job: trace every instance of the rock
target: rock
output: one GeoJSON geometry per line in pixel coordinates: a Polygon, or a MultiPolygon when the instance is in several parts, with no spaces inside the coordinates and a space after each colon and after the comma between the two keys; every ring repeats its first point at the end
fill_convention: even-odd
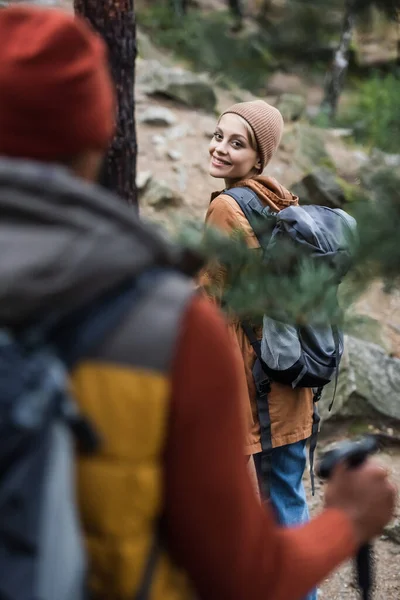
{"type": "Polygon", "coordinates": [[[167,131],[166,135],[169,140],[173,140],[180,139],[185,137],[190,133],[188,125],[187,125],[183,123],[178,125],[177,125],[167,131]]]}
{"type": "Polygon", "coordinates": [[[321,109],[319,104],[308,104],[306,108],[306,117],[311,121],[313,121],[317,119],[320,113],[321,109]]]}
{"type": "Polygon", "coordinates": [[[392,177],[394,176],[398,178],[400,183],[400,154],[388,154],[380,150],[375,148],[372,151],[367,160],[362,166],[359,171],[359,176],[362,184],[365,189],[369,190],[370,194],[379,202],[381,197],[382,189],[381,181],[387,179],[388,175],[392,177]]]}
{"type": "Polygon", "coordinates": [[[154,152],[153,157],[158,161],[164,160],[165,158],[165,148],[167,148],[163,145],[156,145],[154,149],[154,152]]]}
{"type": "Polygon", "coordinates": [[[349,336],[345,336],[345,349],[342,359],[335,401],[330,414],[328,408],[333,396],[334,382],[326,386],[320,404],[320,412],[323,419],[338,417],[370,419],[373,423],[378,417],[400,421],[400,404],[398,400],[400,395],[400,359],[394,358],[387,354],[381,346],[349,336]]]}
{"type": "Polygon", "coordinates": [[[368,196],[378,203],[382,200],[382,190],[385,182],[389,181],[393,182],[391,185],[395,186],[395,190],[400,184],[400,166],[399,168],[376,165],[373,161],[369,160],[359,171],[359,176],[360,182],[363,188],[368,191],[368,196]]]}
{"type": "Polygon", "coordinates": [[[301,77],[297,75],[286,73],[281,71],[277,71],[268,78],[267,89],[267,93],[271,95],[278,95],[287,93],[292,94],[298,94],[303,92],[304,88],[304,83],[301,77]]]}
{"type": "Polygon", "coordinates": [[[306,108],[306,100],[303,96],[296,94],[292,94],[286,93],[281,95],[276,105],[281,112],[283,117],[286,122],[291,121],[295,121],[299,119],[304,115],[306,108]]]}
{"type": "Polygon", "coordinates": [[[334,208],[341,208],[346,201],[345,191],[341,185],[337,176],[329,168],[321,167],[306,175],[299,183],[292,186],[292,192],[298,195],[302,204],[312,204],[334,208]]]}
{"type": "Polygon", "coordinates": [[[361,166],[361,165],[365,165],[368,161],[369,159],[367,153],[362,151],[363,150],[354,150],[352,154],[357,163],[361,166]]]}
{"type": "Polygon", "coordinates": [[[157,135],[153,135],[151,139],[153,144],[156,146],[164,146],[166,143],[166,139],[164,136],[156,134],[157,135]]]}
{"type": "Polygon", "coordinates": [[[389,154],[382,151],[376,148],[371,151],[370,160],[371,164],[375,166],[375,168],[385,167],[390,168],[395,168],[395,169],[400,167],[400,154],[389,154]]]}
{"type": "Polygon", "coordinates": [[[395,23],[388,22],[385,18],[379,27],[376,15],[372,22],[373,26],[369,29],[370,33],[366,36],[361,24],[356,26],[352,42],[355,62],[362,67],[371,69],[378,68],[391,63],[395,65],[398,58],[397,46],[398,36],[398,31],[395,23]]]}
{"type": "MultiPolygon", "coordinates": [[[[257,99],[257,97],[249,91],[239,87],[230,89],[230,95],[232,99],[232,103],[238,103],[243,102],[252,101],[257,99]]],[[[221,111],[222,113],[223,111],[223,107],[221,111]]]]}
{"type": "Polygon", "coordinates": [[[332,136],[336,138],[350,137],[354,134],[353,129],[349,128],[332,128],[328,131],[332,136]]]}
{"type": "Polygon", "coordinates": [[[292,162],[302,171],[308,172],[320,166],[329,166],[334,168],[333,162],[326,148],[326,132],[318,128],[303,123],[297,122],[286,127],[283,136],[280,149],[287,153],[288,159],[292,162]]]}
{"type": "Polygon", "coordinates": [[[184,204],[184,200],[181,194],[172,189],[163,181],[152,180],[145,190],[143,196],[140,197],[140,203],[144,206],[148,206],[152,207],[156,210],[160,210],[171,207],[178,208],[184,204]]]}
{"type": "Polygon", "coordinates": [[[353,314],[349,312],[346,316],[345,321],[344,328],[347,334],[364,341],[380,345],[389,355],[392,350],[392,346],[388,337],[384,335],[384,331],[381,323],[377,320],[365,314],[353,313],[353,314]]]}
{"type": "Polygon", "coordinates": [[[138,172],[136,176],[136,186],[138,191],[141,192],[145,189],[151,180],[152,179],[152,175],[151,171],[141,171],[143,172],[138,172]]]}
{"type": "Polygon", "coordinates": [[[145,33],[137,26],[136,35],[138,51],[138,56],[140,59],[151,60],[156,60],[164,63],[168,60],[166,55],[165,50],[161,51],[152,43],[149,36],[145,33]]]}
{"type": "Polygon", "coordinates": [[[167,155],[169,159],[173,161],[177,161],[181,160],[182,156],[182,153],[176,150],[172,149],[170,150],[168,150],[167,155]]]}
{"type": "Polygon", "coordinates": [[[177,120],[173,112],[165,107],[159,106],[153,106],[148,108],[139,116],[139,122],[154,126],[171,126],[175,124],[177,120]]]}
{"type": "Polygon", "coordinates": [[[137,82],[144,90],[149,95],[163,95],[191,107],[206,110],[204,111],[214,112],[217,104],[217,99],[213,85],[206,75],[193,73],[178,67],[166,67],[154,60],[148,61],[138,61],[137,68],[137,82]]]}
{"type": "Polygon", "coordinates": [[[384,535],[392,541],[398,544],[400,544],[400,521],[398,518],[396,521],[388,525],[384,530],[384,535]]]}
{"type": "Polygon", "coordinates": [[[183,192],[186,190],[187,184],[188,175],[186,169],[182,166],[184,165],[178,165],[177,164],[178,168],[176,171],[178,176],[178,186],[180,191],[183,192]]]}

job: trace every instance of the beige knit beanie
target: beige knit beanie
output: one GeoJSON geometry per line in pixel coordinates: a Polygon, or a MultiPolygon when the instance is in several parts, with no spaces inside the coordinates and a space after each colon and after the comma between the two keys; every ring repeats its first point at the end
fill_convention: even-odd
{"type": "Polygon", "coordinates": [[[225,114],[230,113],[237,114],[245,120],[253,130],[259,150],[263,170],[271,159],[279,145],[282,136],[284,123],[283,118],[279,110],[262,100],[258,100],[239,103],[232,106],[222,114],[220,118],[225,114]]]}

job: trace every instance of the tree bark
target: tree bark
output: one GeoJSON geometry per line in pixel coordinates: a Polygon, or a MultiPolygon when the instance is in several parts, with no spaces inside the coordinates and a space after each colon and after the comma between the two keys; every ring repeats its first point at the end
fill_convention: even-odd
{"type": "Polygon", "coordinates": [[[178,18],[182,18],[186,15],[188,6],[188,0],[170,0],[170,4],[173,10],[176,17],[178,18]]]}
{"type": "Polygon", "coordinates": [[[134,8],[134,0],[74,0],[75,11],[86,18],[96,31],[100,33],[108,46],[110,66],[117,93],[117,124],[116,133],[109,149],[104,163],[100,181],[104,186],[113,191],[130,204],[137,206],[136,181],[136,158],[137,152],[136,133],[134,113],[134,89],[136,49],[136,28],[134,8]]]}
{"type": "Polygon", "coordinates": [[[326,77],[324,97],[321,108],[329,117],[331,121],[335,118],[337,110],[339,98],[343,88],[346,73],[348,68],[349,60],[349,52],[354,30],[355,21],[354,0],[346,0],[343,20],[342,31],[339,46],[335,52],[331,68],[326,77]]]}

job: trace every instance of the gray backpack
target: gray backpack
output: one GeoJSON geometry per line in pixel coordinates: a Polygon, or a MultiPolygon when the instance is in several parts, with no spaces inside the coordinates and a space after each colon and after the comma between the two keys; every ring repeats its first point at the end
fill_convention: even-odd
{"type": "MultiPolygon", "coordinates": [[[[254,349],[257,359],[253,373],[257,389],[263,453],[271,452],[270,422],[266,401],[270,383],[274,381],[296,388],[301,387],[314,388],[314,403],[320,399],[323,387],[334,379],[337,383],[339,365],[343,351],[343,334],[338,327],[329,322],[316,326],[311,324],[300,326],[280,321],[264,315],[262,340],[258,340],[249,322],[243,322],[242,326],[254,349]]],[[[331,271],[337,287],[351,265],[356,241],[356,221],[343,210],[312,205],[306,206],[290,206],[276,213],[262,204],[255,192],[248,188],[240,187],[223,191],[237,202],[255,232],[267,262],[279,256],[281,247],[291,247],[290,269],[298,256],[308,256],[320,264],[325,264],[331,271]],[[267,227],[262,227],[263,221],[268,223],[267,227]]],[[[310,459],[312,463],[318,429],[319,418],[315,407],[310,459]]],[[[277,267],[284,276],[284,266],[278,264],[277,267]]]]}
{"type": "MultiPolygon", "coordinates": [[[[76,447],[82,452],[95,452],[101,442],[91,424],[79,412],[69,392],[68,373],[78,361],[88,355],[95,346],[102,341],[106,334],[118,325],[124,314],[131,310],[135,300],[149,288],[149,279],[163,275],[162,270],[146,272],[79,310],[61,318],[51,316],[21,330],[0,329],[0,600],[84,600],[88,598],[87,579],[87,561],[76,498],[75,483],[75,461],[76,447]]],[[[147,600],[153,572],[154,554],[158,551],[158,538],[155,532],[154,546],[149,554],[136,600],[147,600]]]]}

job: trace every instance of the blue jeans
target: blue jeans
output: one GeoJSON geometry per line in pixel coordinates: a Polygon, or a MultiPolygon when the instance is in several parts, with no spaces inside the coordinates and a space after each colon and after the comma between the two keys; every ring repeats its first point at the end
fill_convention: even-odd
{"type": "MultiPolygon", "coordinates": [[[[291,526],[306,523],[309,519],[309,513],[302,479],[306,464],[306,439],[299,442],[272,449],[272,465],[271,478],[269,484],[271,502],[275,510],[278,522],[283,526],[291,526]]],[[[253,455],[257,476],[260,478],[261,453],[253,455]]],[[[316,600],[318,591],[314,590],[307,595],[304,600],[316,600]]]]}

